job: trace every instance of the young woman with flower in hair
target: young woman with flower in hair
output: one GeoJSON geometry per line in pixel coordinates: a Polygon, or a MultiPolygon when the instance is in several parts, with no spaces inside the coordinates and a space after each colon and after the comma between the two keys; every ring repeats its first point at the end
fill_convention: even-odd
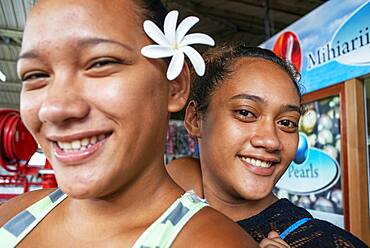
{"type": "Polygon", "coordinates": [[[53,166],[59,188],[55,190],[43,190],[27,193],[0,206],[0,247],[171,247],[257,247],[256,243],[228,218],[207,206],[206,202],[191,192],[184,192],[168,175],[163,164],[163,156],[169,113],[179,111],[187,102],[190,79],[188,66],[184,64],[184,55],[188,56],[199,74],[203,73],[204,61],[190,45],[194,43],[212,44],[213,40],[208,36],[201,34],[186,36],[187,31],[197,22],[196,18],[189,19],[176,29],[177,11],[168,15],[159,1],[107,0],[40,0],[31,12],[26,23],[21,51],[18,62],[18,73],[23,83],[21,95],[21,116],[26,126],[40,145],[53,166]],[[170,63],[162,59],[153,58],[171,57],[170,63]],[[156,26],[164,26],[164,35],[156,26]]]}

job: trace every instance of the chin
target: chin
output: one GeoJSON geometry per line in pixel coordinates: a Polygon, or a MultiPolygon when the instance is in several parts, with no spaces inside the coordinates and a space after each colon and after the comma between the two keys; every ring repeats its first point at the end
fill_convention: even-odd
{"type": "MultiPolygon", "coordinates": [[[[256,187],[251,187],[251,188],[243,190],[244,191],[239,192],[241,197],[245,199],[246,200],[256,201],[264,199],[270,195],[271,193],[272,195],[272,188],[270,187],[266,188],[266,186],[263,191],[258,191],[257,192],[256,187]]],[[[259,185],[258,187],[260,187],[259,185]]]]}
{"type": "Polygon", "coordinates": [[[254,194],[251,194],[244,196],[244,199],[252,201],[258,201],[263,199],[267,197],[270,194],[258,194],[252,193],[254,194]]]}
{"type": "Polygon", "coordinates": [[[86,199],[91,197],[91,191],[85,187],[79,187],[76,185],[73,187],[67,186],[69,185],[63,186],[65,185],[60,185],[60,189],[66,194],[71,197],[77,199],[86,199]]]}
{"type": "Polygon", "coordinates": [[[90,182],[80,182],[69,179],[70,180],[65,180],[61,182],[63,183],[58,184],[58,187],[66,194],[71,197],[76,199],[80,199],[95,198],[98,194],[100,191],[101,187],[98,187],[98,184],[90,182]]]}

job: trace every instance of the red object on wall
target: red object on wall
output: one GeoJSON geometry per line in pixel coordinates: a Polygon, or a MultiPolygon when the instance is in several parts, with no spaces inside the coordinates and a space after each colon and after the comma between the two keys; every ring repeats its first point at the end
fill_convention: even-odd
{"type": "Polygon", "coordinates": [[[44,172],[42,175],[42,186],[44,189],[47,188],[56,188],[57,186],[57,184],[55,176],[53,172],[52,171],[52,166],[48,160],[46,159],[44,170],[44,172]]]}
{"type": "MultiPolygon", "coordinates": [[[[25,127],[23,123],[17,110],[7,109],[0,110],[0,165],[8,171],[13,172],[20,172],[20,166],[27,166],[27,163],[32,156],[37,150],[37,144],[31,135],[25,127]]],[[[21,172],[27,171],[23,168],[22,168],[21,172]]]]}
{"type": "Polygon", "coordinates": [[[298,37],[295,33],[288,31],[283,33],[282,33],[276,41],[273,48],[273,52],[278,56],[285,60],[286,60],[292,63],[300,73],[301,69],[302,53],[298,37]]]}
{"type": "MultiPolygon", "coordinates": [[[[31,185],[32,186],[41,186],[41,183],[36,181],[28,181],[38,176],[40,167],[30,166],[27,164],[37,149],[37,144],[24,125],[17,110],[7,109],[0,109],[0,167],[3,167],[7,172],[2,175],[0,173],[0,186],[5,186],[3,187],[13,189],[22,188],[22,192],[28,192],[31,185]]],[[[0,193],[0,199],[9,199],[17,194],[4,191],[5,192],[0,193]]]]}

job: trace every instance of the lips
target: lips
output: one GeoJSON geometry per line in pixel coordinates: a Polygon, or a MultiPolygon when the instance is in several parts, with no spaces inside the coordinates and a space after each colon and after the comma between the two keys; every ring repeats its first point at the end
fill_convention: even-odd
{"type": "Polygon", "coordinates": [[[276,160],[274,161],[270,159],[271,160],[264,160],[251,157],[238,155],[238,157],[248,170],[255,174],[263,176],[268,176],[272,175],[275,169],[276,160]]]}
{"type": "Polygon", "coordinates": [[[80,164],[84,162],[90,158],[94,154],[101,149],[101,148],[105,143],[108,139],[112,133],[106,133],[104,134],[95,135],[91,136],[87,136],[79,138],[66,140],[63,138],[53,141],[53,145],[54,153],[56,159],[65,164],[69,165],[73,165],[80,164]]]}

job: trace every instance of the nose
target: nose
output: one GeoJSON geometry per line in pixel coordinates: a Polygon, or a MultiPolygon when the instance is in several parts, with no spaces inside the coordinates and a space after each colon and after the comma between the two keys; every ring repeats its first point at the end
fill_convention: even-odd
{"type": "Polygon", "coordinates": [[[251,143],[254,147],[258,148],[262,148],[269,152],[276,152],[281,150],[282,148],[282,144],[280,140],[276,126],[273,120],[267,120],[262,122],[257,126],[255,131],[252,137],[251,138],[251,143]]]}
{"type": "Polygon", "coordinates": [[[43,100],[38,113],[40,121],[46,123],[51,123],[57,125],[62,125],[71,120],[82,119],[87,116],[90,111],[90,107],[88,103],[80,93],[81,89],[80,89],[72,84],[66,84],[59,82],[54,81],[49,87],[43,100]]]}

